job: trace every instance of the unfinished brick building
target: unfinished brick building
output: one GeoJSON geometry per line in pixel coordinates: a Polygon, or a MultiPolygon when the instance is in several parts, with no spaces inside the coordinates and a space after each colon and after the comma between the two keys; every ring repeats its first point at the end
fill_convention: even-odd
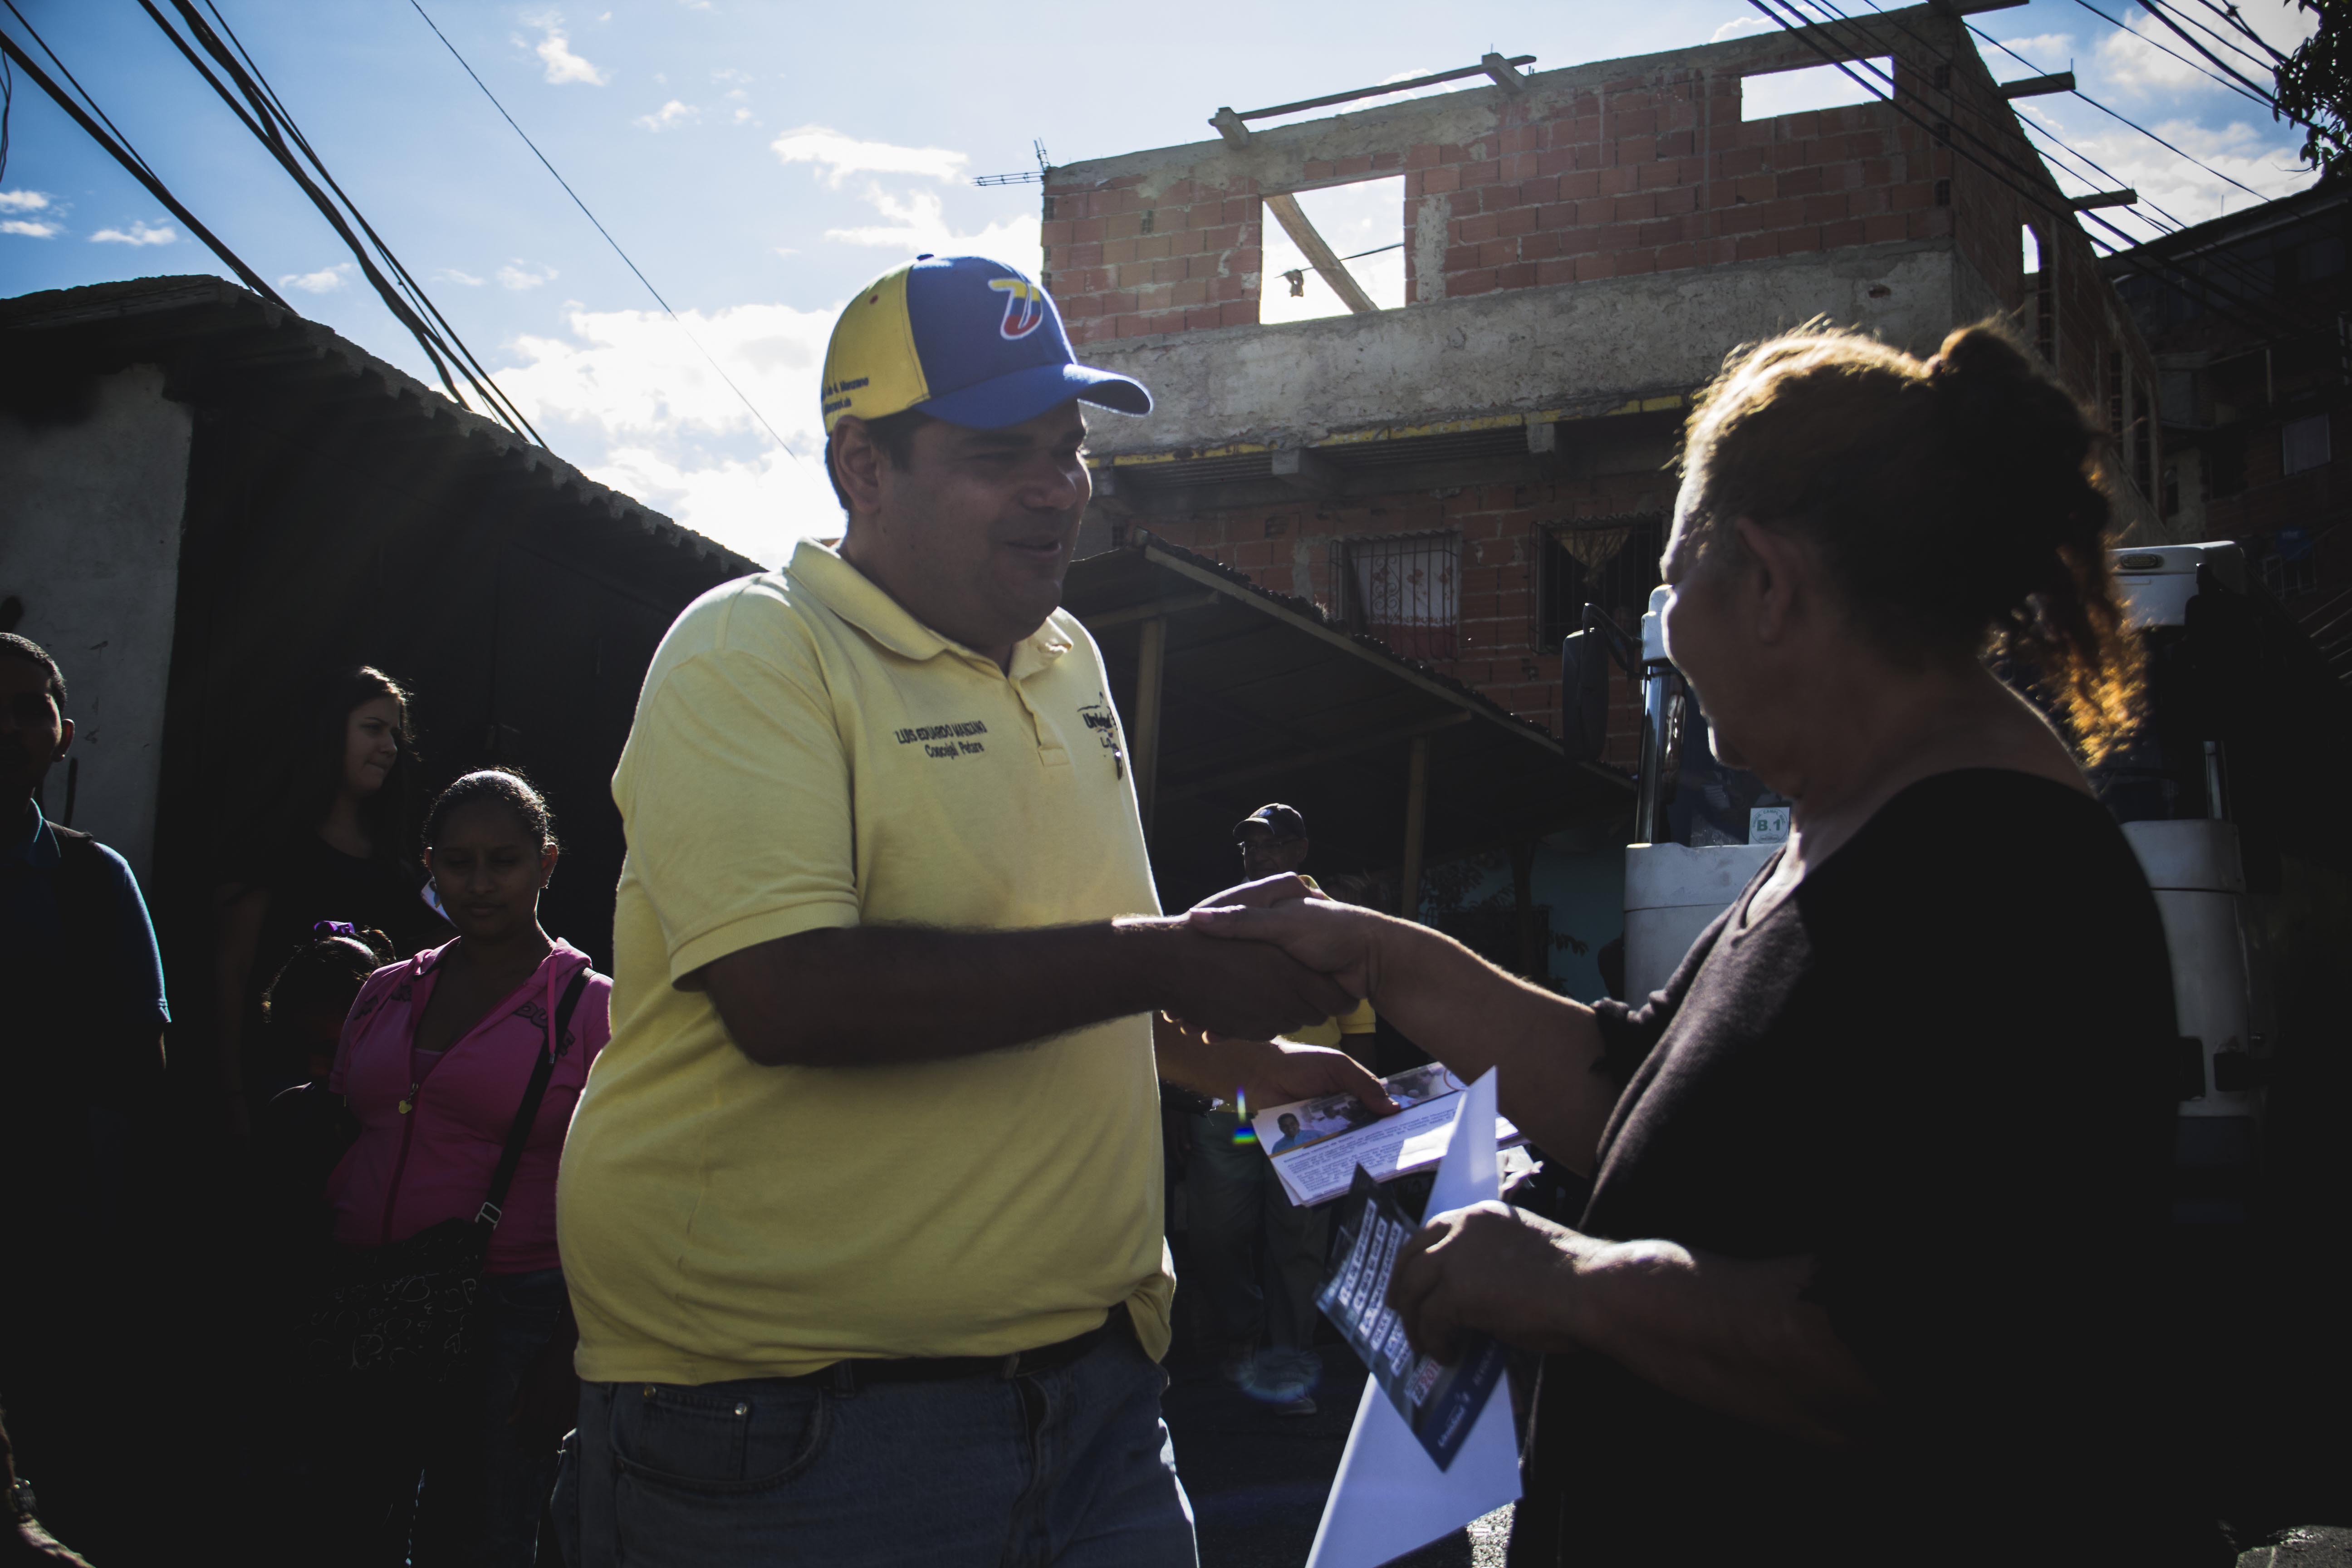
{"type": "Polygon", "coordinates": [[[1558,710],[1558,642],[1588,598],[1630,623],[1650,590],[1676,485],[1669,467],[1688,401],[1735,345],[1822,316],[1925,353],[1956,324],[2011,312],[2084,400],[2113,415],[2126,520],[2137,540],[2163,537],[2163,521],[2143,498],[2158,461],[2152,359],[2073,214],[2018,125],[2011,100],[2064,82],[1996,84],[1975,51],[1961,14],[1997,7],[1962,0],[1822,27],[1527,75],[1490,55],[1491,85],[1254,131],[1228,109],[1216,117],[1220,139],[1054,168],[1044,189],[1047,280],[1084,354],[1145,381],[1159,402],[1152,417],[1101,422],[1094,439],[1099,498],[1087,544],[1103,549],[1139,527],[1300,597],[1540,723],[1558,710]],[[1321,272],[1329,255],[1286,197],[1334,185],[1402,176],[1403,306],[1261,326],[1266,213],[1278,216],[1321,272]],[[1743,119],[1744,84],[1827,59],[1892,82],[1892,101],[1743,119]]]}

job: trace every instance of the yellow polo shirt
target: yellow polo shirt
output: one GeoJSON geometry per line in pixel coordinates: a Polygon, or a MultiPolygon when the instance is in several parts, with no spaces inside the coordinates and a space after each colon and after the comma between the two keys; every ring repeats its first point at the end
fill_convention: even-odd
{"type": "Polygon", "coordinates": [[[693,1383],[809,1373],[844,1358],[1003,1354],[1070,1338],[1124,1303],[1148,1352],[1164,1353],[1173,1282],[1163,1243],[1159,1100],[1149,1017],[1121,1018],[1013,1049],[933,1062],[860,1068],[756,1066],[732,1044],[707,994],[675,984],[728,952],[813,929],[875,922],[1008,930],[1158,912],[1120,731],[1096,645],[1075,618],[1060,611],[1016,649],[1010,673],[923,626],[834,552],[803,542],[784,571],[740,580],[704,595],[680,616],[651,664],[614,784],[628,846],[616,897],[612,1038],[589,1076],[562,1161],[558,1219],[562,1258],[581,1329],[578,1372],[591,1381],[693,1383]]]}

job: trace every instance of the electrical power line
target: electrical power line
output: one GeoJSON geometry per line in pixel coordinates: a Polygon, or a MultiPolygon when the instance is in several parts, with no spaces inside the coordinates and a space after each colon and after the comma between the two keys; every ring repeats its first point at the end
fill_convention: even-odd
{"type": "Polygon", "coordinates": [[[233,50],[189,0],[172,1],[193,39],[235,84],[235,90],[221,79],[151,0],[138,0],[142,9],[298,185],[344,243],[382,302],[412,334],[433,364],[451,399],[462,407],[470,406],[451,374],[452,363],[486,409],[512,431],[543,447],[544,441],[423,291],[341,187],[239,47],[233,50]],[[304,166],[304,158],[335,193],[331,200],[304,166]],[[395,285],[378,264],[379,258],[401,281],[395,285]],[[364,246],[352,228],[353,221],[368,236],[364,246]]]}
{"type": "Polygon", "coordinates": [[[756,406],[727,374],[714,355],[705,347],[531,139],[416,0],[411,0],[412,6],[515,132],[673,321],[699,352],[754,419],[795,463],[802,461],[756,406]]]}
{"type": "MultiPolygon", "coordinates": [[[[145,189],[257,295],[282,309],[292,310],[282,298],[184,205],[128,142],[118,135],[92,99],[87,109],[55,81],[12,38],[0,32],[0,55],[21,69],[102,149],[137,180],[145,189]]],[[[74,79],[55,53],[10,2],[8,10],[69,82],[74,79]]]]}
{"type": "MultiPolygon", "coordinates": [[[[2035,124],[2021,112],[2011,119],[2002,119],[2001,124],[2014,123],[2031,135],[2038,134],[2070,158],[2090,168],[2109,182],[2111,187],[2126,185],[2127,182],[2069,144],[2053,131],[2035,124]]],[[[1948,72],[1959,68],[1956,60],[1931,39],[1923,37],[1904,22],[1899,15],[1889,15],[1874,0],[1863,0],[1885,23],[1891,24],[1906,37],[1940,61],[1948,72]]],[[[2266,291],[2269,279],[2256,275],[2250,264],[2239,258],[2224,255],[2211,259],[2225,270],[2235,273],[2252,294],[2259,295],[2266,291]]],[[[2159,216],[2150,219],[2144,212],[2138,215],[2161,235],[2189,226],[2187,223],[2151,200],[2143,197],[2135,207],[2145,207],[2159,216]]],[[[1860,28],[1857,20],[1839,9],[1832,0],[1806,0],[1816,10],[1833,15],[1849,26],[1860,28]]],[[[1981,32],[1970,27],[1979,37],[2039,74],[2043,68],[1997,40],[1985,37],[1981,32]]],[[[2222,180],[2229,177],[2185,153],[2179,154],[2222,180]]],[[[2161,138],[2142,130],[2142,133],[2171,151],[2179,152],[2161,138]]],[[[1892,94],[1892,79],[1873,65],[1873,73],[1885,79],[1888,84],[1888,96],[1892,94]]],[[[2069,169],[2069,173],[2096,188],[2095,184],[2077,171],[2069,169]]],[[[1955,109],[1966,105],[1967,100],[1954,94],[1955,109]]],[[[2039,148],[2046,161],[2053,155],[2051,147],[2039,148]]],[[[2323,331],[2330,329],[2315,322],[2308,330],[2323,331]]],[[[2074,95],[2105,109],[2076,90],[2074,95]]],[[[1985,115],[1989,124],[1993,117],[1985,115]]]]}
{"type": "MultiPolygon", "coordinates": [[[[1859,85],[1874,100],[1884,102],[1960,157],[1990,174],[1995,181],[2034,205],[2057,214],[2072,214],[2078,221],[2095,224],[2118,237],[2106,244],[2110,252],[2137,246],[2137,240],[2092,210],[2076,211],[2055,188],[2044,167],[2027,171],[1990,142],[1961,127],[1928,123],[1893,93],[1879,91],[1834,51],[1810,35],[1827,26],[1809,21],[1791,0],[1777,0],[1796,19],[1792,22],[1774,8],[1776,0],[1749,0],[1751,5],[1859,85]],[[1994,160],[2029,183],[2023,184],[1950,140],[1954,132],[1985,147],[1994,160]]],[[[2144,257],[2137,262],[2144,268],[2151,266],[2177,272],[2194,282],[2210,297],[2216,295],[2253,311],[2260,306],[2215,288],[2211,279],[2200,276],[2161,257],[2144,257]]],[[[2220,310],[2261,332],[2277,330],[2279,321],[2267,325],[2223,308],[2220,310]]],[[[2097,237],[2085,234],[2084,237],[2098,244],[2097,237]]]]}
{"type": "Polygon", "coordinates": [[[2086,0],[2074,0],[2078,5],[2109,24],[2126,36],[2189,68],[2199,75],[2232,92],[2269,108],[2275,108],[2266,94],[2248,89],[2221,77],[2158,39],[2133,28],[2086,0]]]}

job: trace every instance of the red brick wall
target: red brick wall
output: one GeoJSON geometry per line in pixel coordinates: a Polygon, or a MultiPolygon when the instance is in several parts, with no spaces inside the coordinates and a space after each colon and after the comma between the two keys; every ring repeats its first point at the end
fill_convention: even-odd
{"type": "Polygon", "coordinates": [[[1262,248],[1262,206],[1255,180],[1238,175],[1223,186],[1180,179],[1164,189],[1147,194],[1143,175],[1124,175],[1099,186],[1046,185],[1043,230],[1046,284],[1058,303],[1074,343],[1213,327],[1257,324],[1262,248]]]}
{"type": "MultiPolygon", "coordinates": [[[[1738,75],[1689,68],[1663,79],[1622,79],[1547,104],[1505,106],[1495,135],[1469,145],[1418,145],[1406,153],[1407,299],[1426,298],[1416,267],[1416,237],[1427,197],[1442,198],[1447,222],[1442,297],[1703,266],[1948,234],[1951,213],[1936,205],[1936,179],[1948,173],[1952,156],[1888,104],[1860,105],[1742,122],[1738,75]]],[[[1898,84],[1915,86],[1898,64],[1898,84]]]]}

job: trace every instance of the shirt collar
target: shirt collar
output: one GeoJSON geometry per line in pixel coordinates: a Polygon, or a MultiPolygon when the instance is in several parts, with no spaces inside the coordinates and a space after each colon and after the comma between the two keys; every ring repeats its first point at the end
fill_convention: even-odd
{"type": "MultiPolygon", "coordinates": [[[[993,661],[926,626],[879,585],[826,545],[803,538],[785,570],[787,577],[881,646],[906,658],[922,661],[948,652],[994,668],[993,661]]],[[[1035,632],[1016,645],[1009,678],[1020,682],[1051,666],[1076,645],[1062,623],[1070,617],[1057,609],[1035,632]]]]}
{"type": "Polygon", "coordinates": [[[6,857],[21,862],[31,869],[45,869],[59,864],[61,853],[56,836],[50,829],[37,804],[27,796],[15,830],[9,835],[6,857]]]}

